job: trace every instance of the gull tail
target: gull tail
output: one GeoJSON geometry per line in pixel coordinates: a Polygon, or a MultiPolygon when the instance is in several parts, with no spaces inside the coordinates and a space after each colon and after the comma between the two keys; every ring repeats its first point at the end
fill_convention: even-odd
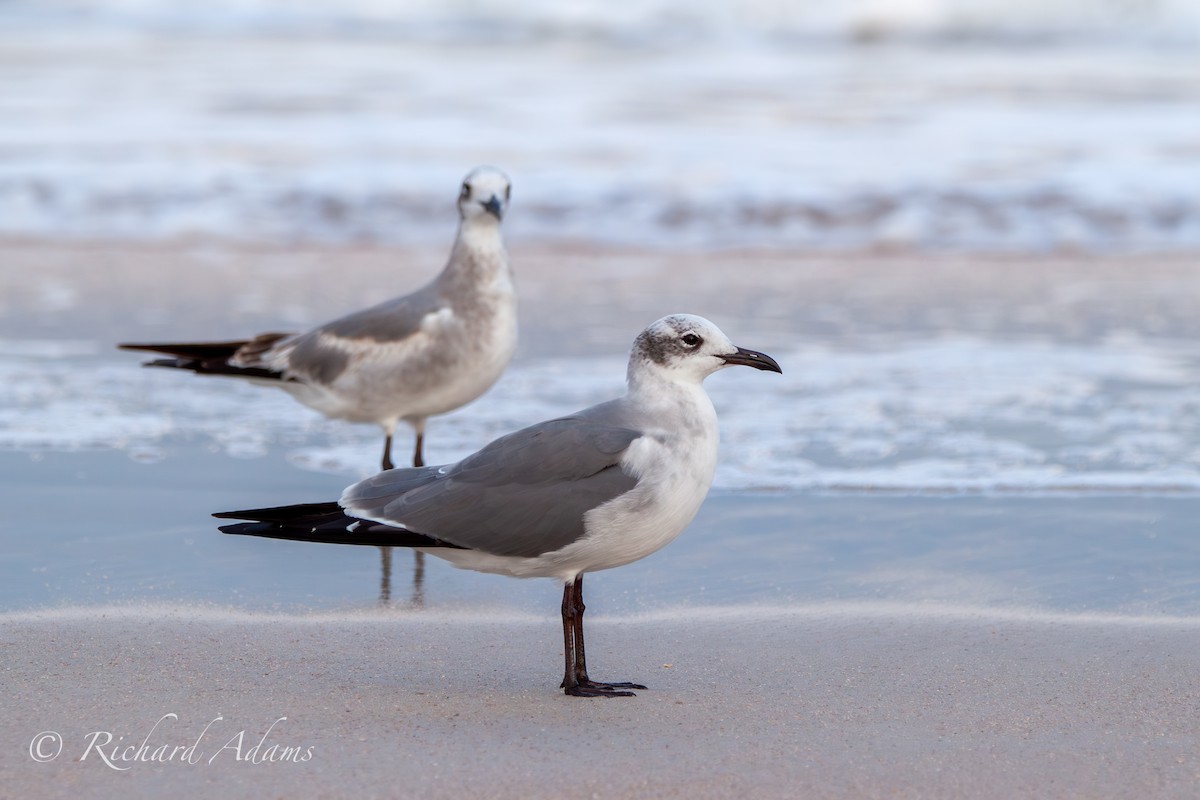
{"type": "Polygon", "coordinates": [[[261,366],[250,366],[279,341],[293,335],[282,333],[261,334],[253,339],[222,342],[145,344],[137,343],[123,343],[118,345],[119,349],[163,354],[171,357],[144,362],[143,366],[162,367],[190,370],[198,374],[212,374],[272,380],[287,380],[283,373],[261,366]],[[247,366],[241,366],[229,363],[235,356],[247,366]]]}
{"type": "Polygon", "coordinates": [[[227,534],[246,535],[288,540],[388,547],[458,547],[431,536],[347,515],[337,502],[326,502],[216,513],[212,516],[222,519],[251,520],[237,524],[220,526],[219,530],[227,534]]]}

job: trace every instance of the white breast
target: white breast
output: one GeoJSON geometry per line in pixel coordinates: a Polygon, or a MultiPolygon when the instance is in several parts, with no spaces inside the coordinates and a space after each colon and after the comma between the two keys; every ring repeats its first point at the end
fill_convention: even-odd
{"type": "Polygon", "coordinates": [[[543,573],[567,579],[576,574],[621,566],[643,558],[660,549],[681,533],[694,518],[710,488],[717,461],[718,433],[715,410],[704,391],[697,386],[697,391],[688,398],[684,408],[676,409],[670,419],[681,413],[684,424],[650,432],[632,443],[622,458],[622,468],[639,477],[638,485],[630,492],[592,510],[585,515],[586,536],[559,551],[541,556],[543,573]]]}

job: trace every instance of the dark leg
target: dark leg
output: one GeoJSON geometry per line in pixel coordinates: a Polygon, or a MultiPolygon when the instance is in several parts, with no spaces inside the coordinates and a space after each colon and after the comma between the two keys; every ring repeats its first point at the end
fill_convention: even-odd
{"type": "Polygon", "coordinates": [[[391,458],[392,436],[389,432],[386,436],[385,441],[382,460],[382,470],[389,470],[395,468],[391,458]]]}
{"type": "Polygon", "coordinates": [[[574,667],[577,683],[586,684],[590,682],[587,673],[585,648],[583,634],[583,614],[586,608],[582,598],[582,574],[574,580],[572,619],[573,623],[573,633],[575,645],[574,650],[574,667]]]}
{"type": "Polygon", "coordinates": [[[602,696],[606,697],[625,696],[636,696],[632,691],[621,691],[632,689],[645,690],[646,686],[628,682],[608,683],[593,681],[587,676],[585,647],[583,632],[583,616],[585,609],[582,596],[582,575],[578,575],[573,582],[565,585],[562,607],[565,649],[565,672],[562,686],[566,694],[576,696],[602,696]]]}
{"type": "MultiPolygon", "coordinates": [[[[380,599],[381,604],[386,605],[390,603],[391,587],[392,548],[388,547],[380,547],[382,572],[381,576],[380,599]]],[[[391,458],[392,436],[389,432],[386,436],[383,452],[381,469],[386,471],[394,468],[391,458]]]]}
{"type": "MultiPolygon", "coordinates": [[[[424,591],[423,587],[425,570],[425,554],[419,551],[413,551],[414,559],[414,568],[411,605],[418,608],[424,606],[424,591]]],[[[413,460],[413,467],[424,467],[423,456],[423,431],[417,430],[413,460]]]]}
{"type": "MultiPolygon", "coordinates": [[[[379,603],[385,605],[391,602],[391,547],[379,547],[379,565],[383,567],[383,575],[379,577],[379,603]]],[[[383,441],[383,469],[391,469],[391,433],[383,441]]]]}
{"type": "Polygon", "coordinates": [[[572,688],[578,685],[576,674],[574,648],[574,628],[573,624],[575,603],[574,602],[574,583],[565,583],[561,608],[564,643],[564,656],[565,660],[564,677],[560,686],[569,694],[572,688]]]}
{"type": "Polygon", "coordinates": [[[423,431],[418,431],[416,437],[413,459],[413,467],[420,467],[424,466],[423,455],[423,431]]]}
{"type": "MultiPolygon", "coordinates": [[[[380,596],[380,603],[387,605],[390,601],[391,587],[390,589],[392,555],[390,547],[380,547],[382,570],[380,596]]],[[[383,450],[382,465],[382,470],[389,470],[394,467],[391,457],[392,433],[387,433],[383,450]]]]}

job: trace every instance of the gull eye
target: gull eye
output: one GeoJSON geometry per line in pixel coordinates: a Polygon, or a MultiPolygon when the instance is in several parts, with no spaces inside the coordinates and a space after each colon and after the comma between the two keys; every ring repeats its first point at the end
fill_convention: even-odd
{"type": "Polygon", "coordinates": [[[471,192],[469,184],[464,182],[461,189],[460,194],[460,199],[466,199],[470,197],[471,192]]]}
{"type": "Polygon", "coordinates": [[[505,199],[507,203],[511,198],[511,186],[506,186],[505,193],[505,199]]]}
{"type": "Polygon", "coordinates": [[[703,339],[695,333],[688,333],[681,337],[682,342],[689,347],[695,348],[702,343],[703,339]]]}

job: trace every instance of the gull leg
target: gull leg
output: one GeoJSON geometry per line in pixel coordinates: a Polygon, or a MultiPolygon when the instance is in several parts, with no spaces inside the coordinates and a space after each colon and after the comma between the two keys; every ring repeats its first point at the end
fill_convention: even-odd
{"type": "Polygon", "coordinates": [[[392,433],[389,431],[386,435],[383,452],[381,469],[386,471],[395,468],[391,457],[392,441],[392,433]]]}
{"type": "Polygon", "coordinates": [[[586,657],[583,630],[583,616],[585,607],[582,596],[582,575],[578,575],[573,582],[565,584],[562,610],[563,617],[566,666],[562,687],[567,695],[595,697],[637,696],[630,689],[645,690],[646,686],[629,682],[610,683],[593,681],[587,676],[586,657]]]}
{"type": "Polygon", "coordinates": [[[564,644],[564,655],[565,661],[563,682],[559,685],[569,694],[578,684],[577,675],[575,666],[576,662],[574,651],[574,628],[573,624],[574,610],[574,582],[566,582],[564,586],[561,608],[564,644]]]}
{"type": "MultiPolygon", "coordinates": [[[[384,606],[390,603],[391,591],[392,547],[380,547],[381,567],[380,602],[384,606]]],[[[391,456],[394,423],[384,425],[385,433],[385,440],[382,457],[381,469],[385,471],[394,468],[391,456]]]]}
{"type": "MultiPolygon", "coordinates": [[[[414,564],[411,604],[413,607],[420,608],[424,606],[425,553],[413,550],[414,564]]],[[[413,467],[424,467],[423,454],[423,422],[416,427],[416,438],[413,459],[413,467]]]]}
{"type": "Polygon", "coordinates": [[[423,430],[418,430],[416,436],[414,453],[413,458],[413,467],[420,467],[424,466],[423,455],[423,430]]]}
{"type": "MultiPolygon", "coordinates": [[[[388,547],[380,547],[381,567],[380,604],[386,605],[390,603],[391,587],[392,549],[388,547]]],[[[385,438],[382,459],[382,470],[390,470],[394,466],[391,458],[392,438],[392,433],[388,431],[385,438]]]]}

